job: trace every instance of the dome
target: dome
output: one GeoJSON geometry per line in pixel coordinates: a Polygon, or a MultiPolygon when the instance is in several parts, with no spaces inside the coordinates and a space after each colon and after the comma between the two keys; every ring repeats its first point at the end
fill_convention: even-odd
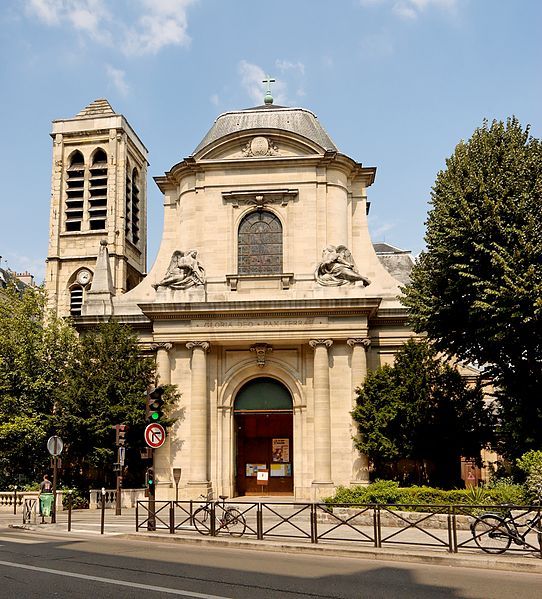
{"type": "Polygon", "coordinates": [[[215,121],[211,128],[192,154],[198,153],[221,138],[229,135],[247,130],[262,129],[274,129],[293,132],[314,142],[327,151],[337,151],[337,148],[319,122],[315,114],[306,109],[284,107],[272,105],[263,105],[239,111],[232,111],[221,114],[215,121]]]}

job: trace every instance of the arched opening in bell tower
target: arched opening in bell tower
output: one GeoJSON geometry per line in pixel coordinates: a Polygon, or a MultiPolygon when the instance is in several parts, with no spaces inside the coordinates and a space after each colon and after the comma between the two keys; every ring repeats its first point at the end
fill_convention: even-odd
{"type": "Polygon", "coordinates": [[[268,377],[258,377],[247,382],[237,393],[234,404],[234,412],[236,447],[236,494],[240,496],[247,495],[292,495],[294,490],[293,481],[293,401],[289,390],[278,380],[268,377]],[[267,483],[257,479],[260,471],[267,472],[267,483]]]}

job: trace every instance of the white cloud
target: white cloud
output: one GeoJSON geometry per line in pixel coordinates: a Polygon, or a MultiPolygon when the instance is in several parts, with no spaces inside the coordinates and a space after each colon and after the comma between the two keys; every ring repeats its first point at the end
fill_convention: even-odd
{"type": "Polygon", "coordinates": [[[128,28],[123,49],[124,53],[128,55],[157,54],[163,47],[170,45],[178,45],[185,46],[189,45],[191,39],[187,32],[188,25],[187,14],[187,9],[196,0],[141,0],[145,12],[141,16],[136,27],[128,28]]]}
{"type": "Polygon", "coordinates": [[[48,26],[70,27],[88,37],[93,41],[112,47],[114,39],[125,55],[132,56],[157,53],[166,46],[177,45],[186,46],[191,42],[187,31],[188,27],[187,8],[198,0],[131,0],[130,7],[135,7],[138,17],[136,22],[127,23],[125,14],[121,14],[117,2],[109,3],[104,0],[26,0],[26,12],[48,26]]]}
{"type": "Polygon", "coordinates": [[[281,71],[284,72],[288,70],[298,70],[302,76],[304,75],[305,67],[303,63],[299,62],[292,62],[290,61],[277,59],[275,62],[275,66],[281,71]]]}
{"type": "Polygon", "coordinates": [[[106,65],[106,72],[109,79],[112,84],[119,93],[124,96],[128,94],[129,90],[129,87],[125,79],[125,73],[123,70],[117,69],[110,65],[106,65]]]}
{"type": "Polygon", "coordinates": [[[381,7],[387,7],[391,8],[392,13],[400,18],[408,20],[415,20],[424,12],[430,8],[437,8],[449,12],[453,12],[457,7],[459,0],[359,0],[359,4],[363,7],[368,8],[381,7]]]}
{"type": "MultiPolygon", "coordinates": [[[[264,97],[266,88],[263,81],[267,76],[263,69],[259,66],[251,63],[243,59],[239,64],[238,70],[241,75],[241,81],[242,85],[254,102],[258,105],[263,104],[264,97]]],[[[283,81],[278,80],[271,85],[272,95],[274,99],[274,103],[280,105],[284,105],[288,103],[286,85],[283,81]]]]}

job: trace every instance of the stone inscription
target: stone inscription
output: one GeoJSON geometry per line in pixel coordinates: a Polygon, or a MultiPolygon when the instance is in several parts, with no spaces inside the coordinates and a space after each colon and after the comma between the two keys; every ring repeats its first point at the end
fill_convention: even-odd
{"type": "Polygon", "coordinates": [[[281,318],[257,319],[246,319],[241,318],[237,319],[209,320],[192,320],[191,324],[193,328],[221,329],[240,328],[264,328],[268,329],[277,328],[288,328],[307,327],[315,325],[327,324],[327,318],[297,318],[285,319],[281,318]]]}

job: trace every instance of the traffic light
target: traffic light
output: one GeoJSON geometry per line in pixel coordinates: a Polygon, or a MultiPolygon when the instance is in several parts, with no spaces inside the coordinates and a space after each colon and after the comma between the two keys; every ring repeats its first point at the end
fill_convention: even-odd
{"type": "Polygon", "coordinates": [[[146,419],[147,423],[159,423],[163,418],[163,407],[164,401],[162,397],[165,391],[163,387],[157,386],[147,393],[147,400],[146,419]]]}
{"type": "Polygon", "coordinates": [[[145,485],[150,489],[154,489],[155,481],[153,468],[149,468],[146,470],[145,477],[145,485]]]}
{"type": "Polygon", "coordinates": [[[128,430],[128,425],[122,424],[117,424],[116,426],[115,424],[116,434],[116,445],[119,447],[124,447],[126,442],[125,437],[128,430]]]}

